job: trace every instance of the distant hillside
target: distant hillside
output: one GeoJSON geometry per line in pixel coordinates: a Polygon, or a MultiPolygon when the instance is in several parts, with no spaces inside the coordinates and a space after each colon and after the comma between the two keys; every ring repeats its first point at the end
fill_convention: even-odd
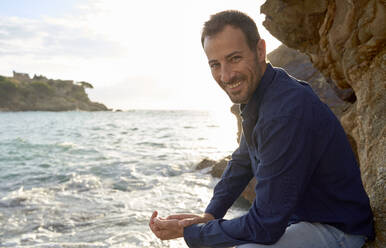
{"type": "Polygon", "coordinates": [[[71,80],[57,80],[49,79],[43,76],[35,76],[31,79],[28,74],[13,72],[13,77],[8,77],[0,76],[0,111],[68,111],[72,110],[95,111],[105,111],[109,109],[103,104],[90,101],[85,91],[85,88],[93,88],[92,84],[85,82],[81,82],[75,83],[71,80]]]}

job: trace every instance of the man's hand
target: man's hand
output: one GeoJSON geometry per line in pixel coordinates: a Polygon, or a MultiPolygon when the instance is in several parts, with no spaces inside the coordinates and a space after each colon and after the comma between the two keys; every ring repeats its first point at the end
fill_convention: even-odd
{"type": "Polygon", "coordinates": [[[150,219],[149,226],[152,231],[158,238],[162,240],[166,240],[178,238],[183,237],[183,231],[185,227],[195,224],[202,223],[206,223],[215,218],[211,214],[207,213],[201,216],[197,215],[189,214],[177,214],[168,216],[166,219],[158,217],[156,216],[158,215],[157,211],[154,211],[150,219]]]}
{"type": "Polygon", "coordinates": [[[158,218],[157,215],[158,215],[157,211],[154,211],[151,217],[149,224],[149,226],[152,231],[158,238],[162,240],[166,240],[178,238],[183,237],[183,226],[179,225],[179,220],[175,219],[168,219],[158,218]]]}
{"type": "Polygon", "coordinates": [[[206,223],[211,220],[215,220],[214,219],[213,215],[209,214],[210,213],[206,213],[202,216],[190,214],[179,214],[171,215],[166,218],[166,220],[178,220],[178,224],[183,228],[194,224],[202,223],[206,223]]]}

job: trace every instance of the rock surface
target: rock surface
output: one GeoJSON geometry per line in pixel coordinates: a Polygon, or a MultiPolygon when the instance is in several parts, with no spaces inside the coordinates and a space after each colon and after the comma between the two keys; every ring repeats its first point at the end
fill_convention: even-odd
{"type": "Polygon", "coordinates": [[[351,104],[338,97],[341,96],[344,98],[351,94],[352,90],[348,89],[343,90],[338,88],[323,76],[312,64],[306,55],[284,45],[283,44],[269,54],[267,56],[268,61],[274,66],[283,68],[292,76],[308,83],[323,102],[327,104],[337,116],[341,117],[343,113],[351,104]]]}
{"type": "Polygon", "coordinates": [[[285,44],[304,53],[309,57],[313,64],[327,79],[335,84],[339,89],[348,89],[351,93],[342,98],[351,103],[347,110],[342,114],[340,119],[352,143],[353,148],[358,155],[364,186],[369,195],[375,218],[375,224],[377,235],[375,242],[371,242],[367,247],[386,247],[386,123],[386,27],[386,5],[384,0],[360,0],[356,1],[346,0],[296,1],[268,0],[261,6],[261,12],[266,15],[263,25],[276,37],[285,44]]]}
{"type": "Polygon", "coordinates": [[[31,79],[28,74],[14,72],[14,77],[6,77],[0,76],[0,111],[68,111],[72,110],[95,111],[105,111],[109,110],[105,105],[90,101],[85,91],[85,88],[93,88],[92,85],[86,82],[75,83],[70,80],[56,80],[48,79],[43,76],[35,76],[31,79]]]}

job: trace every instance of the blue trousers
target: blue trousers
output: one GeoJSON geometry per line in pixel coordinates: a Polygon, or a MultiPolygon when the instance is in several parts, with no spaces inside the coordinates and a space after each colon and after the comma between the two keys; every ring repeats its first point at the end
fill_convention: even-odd
{"type": "Polygon", "coordinates": [[[358,248],[362,247],[366,240],[366,237],[358,235],[353,235],[347,234],[341,231],[336,228],[326,224],[303,222],[298,222],[300,223],[293,224],[288,227],[282,237],[276,243],[272,245],[250,244],[245,244],[236,247],[239,248],[358,248]]]}

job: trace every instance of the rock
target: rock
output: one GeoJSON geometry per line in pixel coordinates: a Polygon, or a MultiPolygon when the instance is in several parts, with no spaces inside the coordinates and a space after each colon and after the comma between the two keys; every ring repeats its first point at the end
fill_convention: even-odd
{"type": "Polygon", "coordinates": [[[310,59],[314,67],[318,69],[330,83],[334,84],[337,89],[348,89],[339,96],[349,102],[348,108],[342,113],[340,120],[351,142],[353,150],[357,153],[364,185],[369,196],[374,214],[376,234],[376,240],[366,245],[368,247],[386,247],[386,151],[386,50],[385,45],[386,37],[385,20],[386,6],[383,0],[353,1],[323,0],[319,1],[308,0],[302,1],[267,0],[261,7],[261,12],[266,15],[263,25],[276,37],[289,47],[305,53],[310,59]]]}
{"type": "Polygon", "coordinates": [[[70,80],[56,80],[48,79],[43,76],[35,76],[31,79],[28,74],[13,72],[13,77],[6,77],[0,76],[0,111],[68,111],[72,110],[95,111],[105,111],[110,110],[101,103],[91,102],[85,92],[85,88],[93,88],[93,86],[86,82],[81,82],[76,84],[70,80]]]}
{"type": "Polygon", "coordinates": [[[234,114],[237,120],[237,127],[238,129],[237,134],[237,140],[238,144],[240,141],[242,130],[242,120],[240,114],[240,104],[233,104],[230,109],[232,114],[234,114]]]}
{"type": "MultiPolygon", "coordinates": [[[[231,156],[229,156],[225,158],[218,161],[216,161],[208,159],[203,159],[196,167],[197,170],[200,170],[211,167],[211,169],[209,173],[214,177],[219,178],[221,177],[226,167],[228,162],[231,158],[231,156]]],[[[256,185],[256,181],[254,177],[249,183],[245,190],[243,192],[241,196],[241,197],[250,202],[252,202],[255,198],[255,194],[254,189],[256,185]]]]}
{"type": "Polygon", "coordinates": [[[212,176],[217,177],[221,177],[225,168],[226,168],[227,164],[229,161],[231,157],[229,156],[217,162],[216,163],[212,168],[211,172],[210,172],[212,176]]]}
{"type": "Polygon", "coordinates": [[[196,170],[201,170],[209,167],[213,167],[217,162],[213,160],[208,159],[204,159],[196,166],[196,170]]]}
{"type": "Polygon", "coordinates": [[[324,103],[326,103],[339,118],[343,113],[350,105],[350,103],[343,101],[352,95],[350,89],[345,90],[334,87],[336,85],[332,85],[330,79],[326,79],[312,64],[307,56],[294,49],[288,47],[284,45],[282,45],[267,55],[268,61],[274,66],[280,67],[284,69],[292,76],[300,80],[306,81],[312,87],[314,91],[324,103]],[[347,96],[347,94],[351,95],[347,96]]]}
{"type": "Polygon", "coordinates": [[[208,159],[204,159],[196,166],[196,170],[200,170],[211,167],[210,173],[213,177],[217,177],[217,178],[221,177],[222,174],[227,164],[231,157],[232,156],[228,156],[218,161],[216,161],[208,159]]]}

